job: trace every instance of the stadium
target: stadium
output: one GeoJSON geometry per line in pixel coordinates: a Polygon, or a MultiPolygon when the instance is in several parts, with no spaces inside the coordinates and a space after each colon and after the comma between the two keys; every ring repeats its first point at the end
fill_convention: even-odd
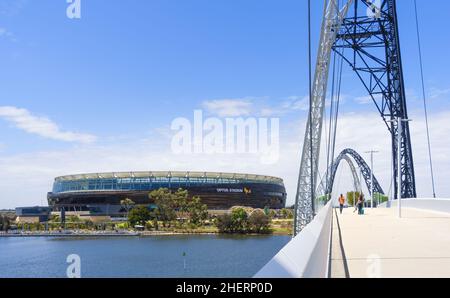
{"type": "Polygon", "coordinates": [[[201,172],[130,172],[83,174],[64,176],[55,178],[52,192],[48,193],[48,202],[53,211],[85,212],[95,216],[123,216],[127,211],[120,205],[121,200],[128,198],[140,205],[148,205],[151,209],[155,205],[148,197],[149,192],[161,188],[167,188],[174,191],[180,188],[188,190],[190,196],[198,196],[207,205],[209,210],[226,210],[234,206],[242,206],[256,208],[280,209],[285,207],[286,199],[286,192],[282,178],[248,174],[201,172]]]}

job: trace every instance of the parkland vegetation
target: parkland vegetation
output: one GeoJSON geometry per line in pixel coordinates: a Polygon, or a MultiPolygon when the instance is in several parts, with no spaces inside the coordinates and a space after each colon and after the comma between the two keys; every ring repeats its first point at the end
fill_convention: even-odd
{"type": "Polygon", "coordinates": [[[272,210],[268,208],[262,209],[255,209],[247,207],[236,206],[228,210],[208,210],[207,205],[203,204],[200,198],[196,196],[190,196],[187,190],[181,189],[174,191],[164,188],[152,191],[148,195],[148,202],[144,204],[138,204],[129,198],[123,199],[120,203],[124,212],[125,217],[105,220],[93,216],[67,215],[63,224],[59,215],[53,214],[46,223],[16,222],[15,212],[5,213],[0,213],[0,231],[6,232],[11,229],[30,232],[68,230],[91,231],[112,231],[135,230],[152,232],[187,233],[264,234],[274,233],[279,234],[290,234],[292,231],[293,209],[272,210]]]}
{"type": "Polygon", "coordinates": [[[277,233],[289,233],[294,211],[290,209],[283,209],[278,211],[267,209],[256,209],[245,207],[233,207],[230,211],[223,214],[219,214],[209,213],[206,205],[202,203],[199,197],[190,197],[187,190],[180,189],[174,192],[166,188],[162,188],[149,193],[149,202],[154,202],[154,207],[150,208],[147,206],[135,206],[134,202],[128,199],[122,201],[122,206],[127,210],[128,216],[128,223],[130,227],[145,229],[150,231],[197,232],[201,233],[208,232],[214,233],[267,234],[274,232],[273,223],[275,223],[277,233]]]}

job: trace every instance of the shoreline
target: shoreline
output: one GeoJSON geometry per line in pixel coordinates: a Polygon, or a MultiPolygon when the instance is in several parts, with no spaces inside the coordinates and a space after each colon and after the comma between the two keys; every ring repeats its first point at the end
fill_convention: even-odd
{"type": "Polygon", "coordinates": [[[89,233],[83,232],[65,231],[67,232],[38,232],[16,233],[1,233],[0,238],[34,238],[38,237],[59,238],[84,238],[86,237],[93,238],[124,237],[122,238],[137,237],[167,236],[176,236],[189,235],[193,236],[204,235],[243,236],[291,236],[288,234],[282,233],[260,234],[242,234],[238,233],[230,234],[225,233],[205,232],[167,232],[163,231],[159,232],[150,231],[142,232],[121,232],[99,233],[93,232],[89,233]]]}

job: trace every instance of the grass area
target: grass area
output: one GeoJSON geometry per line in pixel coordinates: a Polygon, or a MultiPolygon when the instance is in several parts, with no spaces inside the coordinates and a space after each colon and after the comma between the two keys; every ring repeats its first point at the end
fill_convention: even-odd
{"type": "Polygon", "coordinates": [[[157,231],[162,232],[168,232],[179,233],[198,234],[218,233],[218,231],[217,227],[213,226],[202,226],[204,227],[192,228],[178,228],[174,227],[168,228],[161,228],[157,231]]]}
{"type": "Polygon", "coordinates": [[[274,219],[271,224],[271,228],[273,232],[273,234],[284,235],[291,235],[293,231],[293,219],[274,219]]]}

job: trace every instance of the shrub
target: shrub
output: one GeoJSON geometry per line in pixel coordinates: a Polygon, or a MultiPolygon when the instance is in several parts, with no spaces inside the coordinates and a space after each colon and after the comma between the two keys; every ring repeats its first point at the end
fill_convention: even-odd
{"type": "Polygon", "coordinates": [[[270,233],[270,217],[264,213],[264,211],[258,209],[253,211],[249,217],[244,208],[237,207],[239,208],[233,208],[231,214],[225,214],[217,217],[215,223],[220,233],[270,233]]]}
{"type": "Polygon", "coordinates": [[[281,210],[281,215],[283,219],[293,219],[294,215],[293,210],[285,208],[281,210]]]}
{"type": "Polygon", "coordinates": [[[255,233],[268,233],[270,230],[270,218],[263,211],[259,210],[255,210],[249,217],[248,220],[248,225],[250,230],[255,233]]]}
{"type": "Polygon", "coordinates": [[[245,232],[247,227],[248,221],[247,223],[248,215],[244,208],[236,208],[232,211],[231,215],[233,230],[236,232],[245,232]]]}
{"type": "Polygon", "coordinates": [[[220,233],[230,233],[234,232],[234,228],[233,221],[231,215],[227,214],[217,216],[216,225],[220,233]]]}

